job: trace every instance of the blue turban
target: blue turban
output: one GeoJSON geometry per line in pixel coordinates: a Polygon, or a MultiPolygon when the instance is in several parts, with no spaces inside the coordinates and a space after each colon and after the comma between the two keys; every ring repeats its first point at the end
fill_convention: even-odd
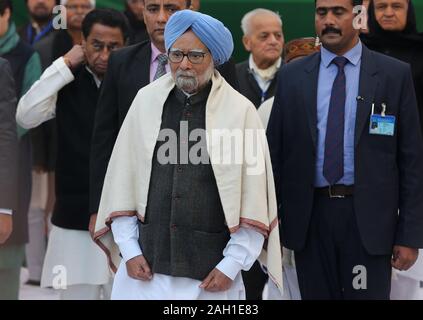
{"type": "Polygon", "coordinates": [[[184,34],[189,28],[199,38],[210,51],[216,66],[224,63],[229,60],[232,54],[234,47],[233,39],[230,31],[218,20],[210,16],[190,10],[183,10],[177,12],[172,15],[166,25],[164,34],[166,50],[168,51],[178,38],[184,34]]]}

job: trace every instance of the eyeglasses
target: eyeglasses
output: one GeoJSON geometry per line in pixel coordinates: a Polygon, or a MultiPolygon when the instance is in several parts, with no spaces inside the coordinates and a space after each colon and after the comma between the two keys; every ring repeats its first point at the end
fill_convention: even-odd
{"type": "Polygon", "coordinates": [[[193,64],[200,64],[204,61],[204,57],[208,54],[210,54],[208,52],[196,51],[190,51],[186,54],[180,50],[169,50],[168,55],[169,60],[173,63],[180,63],[183,61],[184,57],[187,57],[189,61],[193,64]]]}

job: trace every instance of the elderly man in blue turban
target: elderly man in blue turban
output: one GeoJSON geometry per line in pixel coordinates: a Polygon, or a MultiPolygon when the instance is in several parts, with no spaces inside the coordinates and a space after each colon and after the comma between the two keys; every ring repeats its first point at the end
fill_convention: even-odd
{"type": "Polygon", "coordinates": [[[167,24],[165,31],[165,44],[172,73],[158,79],[138,92],[119,134],[108,168],[103,189],[94,238],[109,256],[110,266],[116,273],[112,295],[112,299],[245,299],[245,290],[240,270],[248,270],[257,258],[266,266],[270,277],[278,287],[282,287],[281,254],[273,177],[265,134],[254,105],[231,87],[215,68],[229,59],[233,50],[232,35],[221,22],[207,15],[187,10],[174,13],[167,24]]]}

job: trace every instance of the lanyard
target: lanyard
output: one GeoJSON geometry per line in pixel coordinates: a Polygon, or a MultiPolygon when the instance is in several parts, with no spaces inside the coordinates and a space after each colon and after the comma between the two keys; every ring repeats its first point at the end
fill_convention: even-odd
{"type": "Polygon", "coordinates": [[[33,28],[31,24],[28,25],[27,30],[27,38],[31,45],[35,44],[37,42],[45,35],[53,29],[53,25],[51,20],[48,25],[41,30],[35,37],[36,38],[32,39],[33,35],[33,28]]]}

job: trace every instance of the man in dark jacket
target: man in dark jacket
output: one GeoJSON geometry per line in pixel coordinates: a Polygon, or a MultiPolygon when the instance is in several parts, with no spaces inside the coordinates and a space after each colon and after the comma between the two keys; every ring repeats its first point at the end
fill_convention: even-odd
{"type": "MultiPolygon", "coordinates": [[[[369,6],[369,33],[361,36],[362,40],[369,48],[408,63],[412,66],[411,67],[420,116],[420,122],[423,132],[423,34],[418,32],[416,26],[416,17],[413,2],[410,0],[373,0],[369,6]]],[[[423,259],[421,255],[423,251],[420,249],[420,256],[415,265],[408,271],[402,272],[398,272],[396,277],[393,278],[391,294],[391,299],[421,299],[423,292],[421,285],[423,278],[423,259]]]]}
{"type": "Polygon", "coordinates": [[[84,19],[82,27],[84,39],[82,46],[76,45],[63,57],[58,58],[43,74],[41,78],[19,102],[17,114],[17,121],[27,128],[35,127],[45,121],[56,118],[58,139],[56,169],[56,201],[52,219],[53,227],[50,234],[48,247],[44,264],[41,285],[47,287],[53,286],[56,272],[55,266],[60,265],[66,267],[68,276],[66,290],[60,290],[61,299],[99,299],[101,289],[107,289],[109,275],[106,258],[91,239],[88,231],[89,221],[89,166],[90,144],[100,84],[107,69],[110,52],[123,46],[127,40],[128,28],[126,20],[123,14],[114,9],[92,10],[84,19]]]}
{"type": "Polygon", "coordinates": [[[237,76],[240,88],[240,92],[245,96],[258,108],[266,100],[274,96],[276,86],[277,72],[281,65],[282,61],[281,57],[284,45],[284,38],[282,28],[282,20],[278,14],[266,9],[256,9],[244,15],[241,25],[244,33],[243,40],[245,48],[250,54],[249,59],[237,65],[237,76]]]}
{"type": "Polygon", "coordinates": [[[16,197],[17,193],[17,175],[18,143],[16,129],[15,113],[16,107],[16,95],[13,77],[10,65],[6,60],[0,58],[0,86],[2,89],[0,90],[0,281],[1,285],[0,296],[0,300],[9,299],[16,299],[18,294],[19,276],[22,254],[16,256],[11,253],[16,249],[21,250],[18,246],[11,245],[3,247],[1,245],[5,243],[12,233],[12,217],[13,213],[16,209],[17,201],[16,197]]]}
{"type": "Polygon", "coordinates": [[[418,119],[418,113],[410,66],[398,60],[370,50],[361,43],[358,30],[354,29],[353,22],[357,15],[353,11],[354,5],[362,4],[360,0],[317,0],[315,12],[316,31],[322,43],[322,51],[286,65],[280,70],[278,88],[267,131],[280,213],[282,244],[294,251],[301,296],[306,299],[389,299],[391,287],[391,269],[407,270],[416,262],[419,248],[423,248],[423,140],[418,119]]]}
{"type": "MultiPolygon", "coordinates": [[[[25,245],[28,241],[28,212],[31,193],[31,168],[32,164],[31,155],[31,145],[28,131],[18,126],[19,147],[18,154],[18,201],[13,220],[14,226],[12,235],[4,245],[0,247],[0,260],[8,263],[7,268],[10,273],[10,277],[2,288],[9,299],[18,299],[19,271],[24,258],[25,245]]],[[[41,73],[41,66],[39,55],[28,45],[21,40],[16,30],[16,27],[12,20],[13,5],[11,0],[0,0],[0,57],[9,61],[11,67],[15,85],[15,94],[17,98],[21,97],[32,85],[39,77],[41,73]]]]}

